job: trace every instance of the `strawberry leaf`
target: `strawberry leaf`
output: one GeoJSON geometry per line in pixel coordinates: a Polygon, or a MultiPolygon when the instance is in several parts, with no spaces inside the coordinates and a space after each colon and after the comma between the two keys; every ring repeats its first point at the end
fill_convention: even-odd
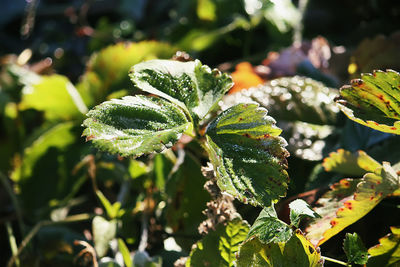
{"type": "Polygon", "coordinates": [[[190,134],[192,130],[192,123],[190,123],[182,110],[174,104],[160,98],[136,95],[138,96],[128,96],[121,99],[116,99],[102,103],[92,110],[87,114],[88,118],[82,123],[86,128],[83,133],[87,140],[92,140],[96,146],[111,153],[118,153],[124,156],[130,155],[135,157],[156,151],[161,151],[172,146],[181,136],[185,132],[190,134]]]}
{"type": "Polygon", "coordinates": [[[284,147],[286,146],[286,141],[280,136],[281,130],[275,126],[275,120],[271,117],[267,116],[267,109],[260,108],[258,104],[239,104],[221,113],[209,126],[206,131],[207,145],[207,149],[217,177],[217,183],[221,190],[227,192],[245,203],[249,203],[255,206],[259,206],[268,207],[286,194],[288,179],[286,158],[289,154],[284,147]]]}
{"type": "Polygon", "coordinates": [[[356,79],[351,81],[351,85],[345,85],[340,90],[340,96],[335,99],[342,111],[351,119],[361,124],[383,132],[391,133],[400,135],[400,74],[392,70],[387,70],[386,72],[380,71],[374,71],[373,74],[362,74],[362,79],[356,79]]]}

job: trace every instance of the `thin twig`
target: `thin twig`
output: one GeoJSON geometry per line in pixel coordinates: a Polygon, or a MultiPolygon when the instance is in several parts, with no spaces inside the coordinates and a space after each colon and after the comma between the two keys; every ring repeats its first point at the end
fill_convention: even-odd
{"type": "MultiPolygon", "coordinates": [[[[9,239],[10,246],[13,257],[14,256],[17,254],[18,247],[17,246],[15,237],[13,233],[12,227],[9,221],[5,223],[6,226],[9,239]]],[[[18,267],[20,266],[20,262],[18,258],[17,258],[15,262],[16,266],[18,267]]]]}
{"type": "Polygon", "coordinates": [[[352,266],[347,263],[339,260],[338,260],[324,256],[322,256],[320,257],[324,259],[324,260],[339,264],[340,265],[351,267],[352,266]]]}
{"type": "Polygon", "coordinates": [[[10,184],[9,183],[8,179],[1,171],[0,174],[0,179],[6,190],[13,204],[15,211],[18,223],[22,235],[23,237],[25,233],[25,229],[23,223],[22,216],[22,212],[19,205],[18,200],[10,184]]]}
{"type": "Polygon", "coordinates": [[[52,225],[63,223],[76,222],[90,219],[92,216],[88,214],[79,214],[77,215],[73,215],[68,217],[61,221],[57,221],[57,222],[46,220],[48,221],[41,221],[37,223],[25,237],[22,241],[18,249],[16,254],[12,256],[7,265],[7,267],[12,267],[18,258],[19,256],[32,239],[38,232],[42,227],[52,225]]]}

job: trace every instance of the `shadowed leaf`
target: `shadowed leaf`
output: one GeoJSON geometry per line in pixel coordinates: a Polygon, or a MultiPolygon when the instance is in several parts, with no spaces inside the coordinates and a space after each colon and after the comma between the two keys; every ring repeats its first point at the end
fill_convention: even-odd
{"type": "Polygon", "coordinates": [[[190,257],[186,263],[186,266],[234,266],[236,259],[235,253],[239,250],[239,245],[245,240],[249,227],[247,223],[240,218],[235,218],[225,226],[221,224],[218,225],[216,231],[211,232],[202,239],[196,243],[196,247],[190,252],[190,257]]]}

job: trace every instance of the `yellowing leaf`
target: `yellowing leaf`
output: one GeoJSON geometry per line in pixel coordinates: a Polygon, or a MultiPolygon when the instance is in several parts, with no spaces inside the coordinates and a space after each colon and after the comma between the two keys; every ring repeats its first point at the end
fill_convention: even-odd
{"type": "Polygon", "coordinates": [[[237,260],[237,267],[259,266],[274,267],[293,266],[294,262],[296,266],[307,267],[317,267],[322,266],[321,255],[309,241],[300,233],[296,233],[286,242],[264,244],[256,237],[255,237],[245,242],[240,248],[237,260]]]}
{"type": "Polygon", "coordinates": [[[320,245],[347,227],[360,219],[373,209],[379,202],[399,188],[400,184],[399,178],[395,171],[391,168],[389,164],[384,162],[381,168],[377,169],[374,173],[367,173],[358,184],[355,192],[351,198],[343,203],[343,207],[337,208],[336,217],[330,220],[331,227],[324,232],[322,237],[317,244],[320,245]]]}
{"type": "Polygon", "coordinates": [[[344,174],[355,176],[361,176],[368,172],[374,172],[378,168],[382,166],[363,151],[359,151],[355,153],[352,153],[343,149],[338,149],[337,152],[331,152],[327,158],[324,158],[323,164],[322,164],[326,171],[333,171],[344,174]]]}
{"type": "Polygon", "coordinates": [[[257,86],[263,83],[264,81],[261,77],[256,74],[253,69],[251,64],[248,62],[242,62],[237,65],[236,66],[236,70],[231,74],[234,84],[233,88],[228,92],[231,94],[239,91],[243,89],[247,89],[248,88],[257,86]]]}
{"type": "Polygon", "coordinates": [[[371,256],[368,262],[367,266],[388,266],[388,265],[400,262],[400,227],[391,227],[392,233],[384,237],[379,240],[379,244],[369,249],[368,252],[371,256]]]}
{"type": "Polygon", "coordinates": [[[374,129],[384,132],[396,134],[400,135],[400,74],[392,69],[385,72],[381,71],[374,71],[373,74],[362,74],[362,79],[356,79],[351,81],[351,85],[343,86],[340,90],[340,96],[335,99],[341,109],[351,120],[374,129]]]}

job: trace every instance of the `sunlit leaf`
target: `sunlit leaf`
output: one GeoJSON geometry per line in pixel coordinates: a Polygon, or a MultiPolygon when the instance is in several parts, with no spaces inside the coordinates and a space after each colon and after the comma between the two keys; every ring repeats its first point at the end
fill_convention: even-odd
{"type": "Polygon", "coordinates": [[[120,43],[106,47],[99,52],[92,55],[88,64],[86,71],[77,87],[82,94],[87,105],[91,107],[105,100],[107,95],[123,89],[134,89],[128,77],[128,73],[131,66],[145,60],[160,58],[166,59],[172,57],[177,50],[169,44],[155,41],[143,41],[136,43],[120,43]]]}
{"type": "Polygon", "coordinates": [[[161,151],[172,146],[180,137],[186,131],[191,133],[192,128],[192,124],[187,120],[186,116],[180,108],[173,104],[160,98],[136,95],[138,96],[128,96],[121,99],[116,99],[102,103],[87,114],[88,118],[82,123],[86,128],[83,133],[87,138],[87,140],[93,140],[98,147],[112,153],[118,153],[124,156],[131,155],[135,157],[156,151],[161,151]]]}
{"type": "Polygon", "coordinates": [[[207,144],[207,149],[212,163],[217,176],[217,183],[220,188],[245,203],[249,203],[253,205],[267,207],[285,195],[288,182],[288,175],[286,171],[287,165],[287,161],[286,157],[290,154],[285,150],[286,142],[280,135],[281,130],[275,126],[275,120],[271,117],[267,116],[267,110],[261,107],[257,104],[239,104],[221,113],[208,127],[206,132],[207,144]]]}
{"type": "Polygon", "coordinates": [[[134,84],[139,88],[147,92],[158,95],[167,99],[185,109],[187,108],[195,121],[200,120],[215,106],[217,101],[232,87],[232,81],[229,75],[221,74],[217,69],[211,70],[207,65],[202,65],[200,61],[183,62],[167,60],[153,60],[145,62],[132,66],[130,76],[134,84]]]}
{"type": "Polygon", "coordinates": [[[275,243],[282,242],[287,242],[291,237],[293,233],[291,227],[282,221],[278,219],[275,209],[271,206],[262,210],[252,226],[251,227],[247,239],[250,239],[255,236],[263,243],[266,244],[273,242],[275,243]]]}
{"type": "Polygon", "coordinates": [[[210,21],[214,21],[216,18],[216,6],[212,0],[198,0],[197,3],[197,13],[198,17],[202,20],[210,21]]]}
{"type": "Polygon", "coordinates": [[[46,119],[69,119],[78,118],[88,111],[78,91],[65,76],[57,75],[52,75],[50,76],[42,76],[37,83],[31,84],[24,87],[20,107],[23,109],[33,108],[45,112],[46,119]]]}
{"type": "Polygon", "coordinates": [[[352,80],[350,85],[343,86],[340,90],[340,96],[336,100],[340,108],[348,117],[356,122],[361,124],[383,132],[391,133],[400,135],[400,74],[392,70],[387,70],[386,72],[380,71],[374,71],[373,74],[363,74],[361,79],[352,80]]]}
{"type": "Polygon", "coordinates": [[[387,266],[391,264],[398,263],[400,260],[400,227],[391,227],[391,233],[384,237],[379,240],[379,244],[369,249],[368,252],[371,256],[366,266],[387,266]]]}
{"type": "Polygon", "coordinates": [[[123,240],[124,239],[118,238],[118,244],[119,250],[121,253],[123,257],[124,262],[126,267],[131,267],[133,266],[133,262],[130,256],[130,253],[128,248],[123,240]]]}
{"type": "Polygon", "coordinates": [[[326,87],[321,83],[305,77],[294,76],[276,79],[272,80],[261,86],[241,91],[231,95],[227,95],[223,100],[222,110],[238,103],[249,102],[256,102],[268,109],[270,115],[279,120],[292,121],[300,121],[315,124],[324,125],[328,124],[331,125],[336,123],[336,116],[339,110],[334,104],[333,100],[337,93],[336,90],[326,87]]]}
{"type": "Polygon", "coordinates": [[[349,263],[363,264],[367,263],[368,259],[368,252],[359,236],[355,233],[351,234],[347,232],[344,242],[343,247],[347,257],[349,263]]]}
{"type": "Polygon", "coordinates": [[[304,217],[317,218],[321,218],[321,216],[314,211],[312,209],[308,203],[301,199],[296,199],[289,204],[290,212],[290,216],[291,224],[295,226],[295,227],[299,227],[300,220],[304,217]]]}
{"type": "Polygon", "coordinates": [[[359,179],[343,179],[336,183],[331,186],[331,190],[324,194],[317,202],[317,206],[314,210],[323,218],[318,219],[313,222],[306,228],[307,236],[311,243],[317,245],[318,243],[323,237],[324,232],[331,228],[331,220],[336,217],[336,213],[338,209],[344,207],[344,203],[348,200],[352,199],[357,187],[358,182],[359,184],[359,179]]]}
{"type": "Polygon", "coordinates": [[[233,88],[228,92],[231,94],[239,91],[243,89],[246,89],[257,86],[263,83],[264,81],[261,77],[257,75],[253,69],[253,66],[248,62],[242,62],[238,64],[237,64],[235,68],[235,71],[231,74],[234,84],[233,88]]]}
{"type": "MultiPolygon", "coordinates": [[[[343,203],[343,207],[338,208],[334,217],[330,221],[330,227],[323,233],[323,237],[319,240],[318,245],[320,245],[341,231],[348,226],[359,220],[372,210],[373,208],[387,196],[399,189],[400,185],[400,181],[398,176],[395,171],[391,168],[389,164],[384,162],[381,168],[376,169],[374,173],[368,173],[361,179],[353,196],[351,197],[343,203]]],[[[325,214],[320,214],[324,216],[321,220],[325,221],[326,219],[325,214]]]]}
{"type": "Polygon", "coordinates": [[[228,222],[226,226],[219,224],[216,230],[211,232],[202,239],[196,243],[196,247],[191,251],[189,260],[186,262],[186,266],[234,266],[236,259],[235,253],[239,250],[239,245],[245,240],[249,227],[247,223],[240,218],[236,218],[228,222]]]}
{"type": "Polygon", "coordinates": [[[342,149],[338,149],[337,152],[331,152],[328,157],[323,160],[323,166],[326,171],[334,171],[339,173],[344,174],[355,176],[361,176],[368,172],[374,172],[378,168],[382,166],[363,151],[359,151],[355,153],[350,152],[342,149]]]}
{"type": "Polygon", "coordinates": [[[296,266],[315,267],[323,266],[320,254],[308,240],[300,233],[296,233],[286,242],[264,244],[255,237],[242,244],[238,253],[237,264],[238,267],[259,266],[273,267],[284,266],[293,266],[294,262],[296,266]]]}
{"type": "Polygon", "coordinates": [[[92,225],[92,229],[94,242],[94,246],[98,257],[102,257],[105,256],[108,250],[110,241],[115,238],[117,229],[117,221],[115,220],[111,220],[109,221],[100,216],[97,216],[93,218],[92,225]]]}

